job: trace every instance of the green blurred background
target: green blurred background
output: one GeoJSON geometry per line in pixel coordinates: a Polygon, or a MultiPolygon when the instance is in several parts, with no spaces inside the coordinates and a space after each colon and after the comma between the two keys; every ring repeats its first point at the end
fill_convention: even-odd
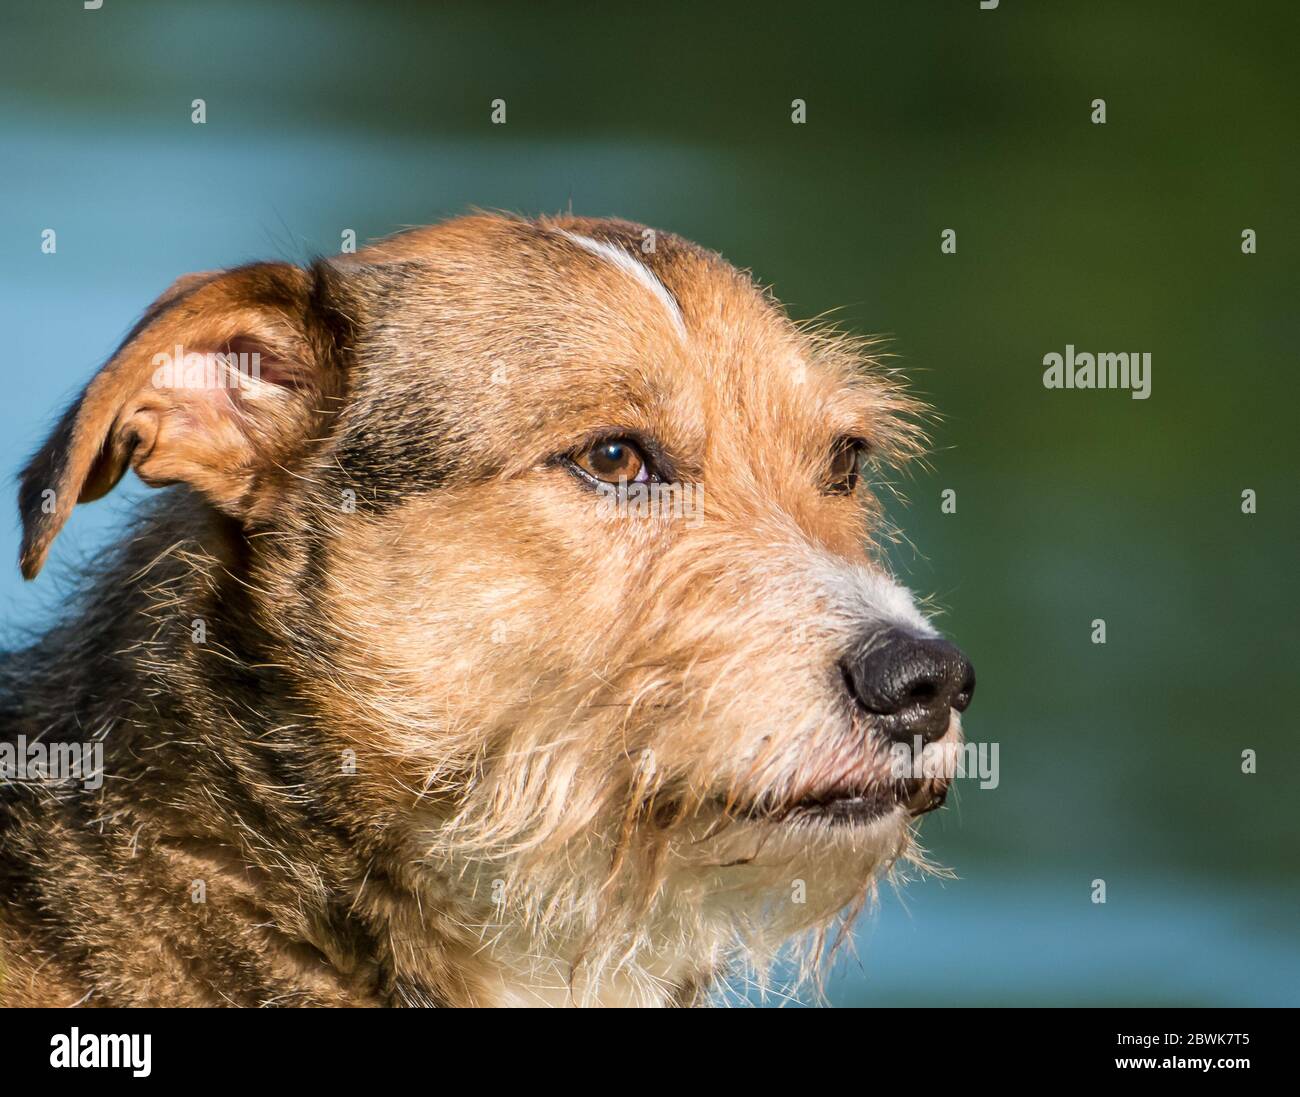
{"type": "MultiPolygon", "coordinates": [[[[901,574],[945,609],[943,623],[973,657],[981,679],[967,734],[1000,744],[1001,786],[990,792],[967,782],[923,830],[934,855],[959,877],[888,893],[829,983],[836,1004],[1298,1004],[1300,831],[1289,792],[1297,761],[1297,454],[1299,17],[1293,3],[1003,2],[987,12],[976,1],[758,5],[644,4],[622,14],[601,6],[344,3],[80,3],[3,1],[0,43],[0,291],[6,328],[0,457],[9,476],[144,306],[179,273],[263,258],[336,252],[345,228],[364,240],[478,207],[622,216],[686,234],[752,270],[804,318],[838,307],[843,326],[891,336],[890,349],[940,414],[930,466],[901,477],[889,511],[908,536],[894,554],[901,574]],[[1145,350],[1153,355],[1153,396],[1043,389],[1042,356],[1070,344],[1089,351],[1145,350]],[[494,98],[507,100],[507,125],[488,124],[494,98]],[[207,100],[207,124],[190,124],[192,99],[207,100]],[[942,489],[957,490],[957,514],[940,514],[942,489]],[[1242,229],[1258,232],[1258,254],[1241,254],[1242,229]],[[1242,489],[1258,492],[1258,514],[1241,514],[1242,489]],[[940,254],[944,228],[957,230],[957,255],[940,254]],[[807,124],[790,123],[792,99],[807,101],[807,124]],[[1106,99],[1107,124],[1091,124],[1091,101],[1106,99]],[[1258,751],[1258,773],[1241,773],[1242,750],[1258,751]],[[57,230],[57,254],[40,252],[44,228],[57,230]],[[1097,617],[1107,620],[1107,644],[1089,640],[1097,617]],[[1092,903],[1092,880],[1106,880],[1107,903],[1092,903]]],[[[136,486],[79,513],[53,555],[56,565],[96,552],[142,490],[136,486]]],[[[11,565],[0,580],[7,636],[46,620],[61,591],[56,575],[24,588],[11,565]]],[[[16,520],[3,525],[2,559],[16,557],[16,520]]]]}

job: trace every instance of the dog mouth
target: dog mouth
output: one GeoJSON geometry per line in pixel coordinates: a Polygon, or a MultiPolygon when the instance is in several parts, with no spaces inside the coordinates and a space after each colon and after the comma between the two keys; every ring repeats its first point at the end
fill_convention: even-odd
{"type": "Polygon", "coordinates": [[[804,798],[794,805],[793,813],[801,817],[824,821],[829,824],[870,822],[900,808],[914,818],[938,809],[947,800],[948,780],[927,778],[901,780],[883,788],[875,788],[860,792],[846,791],[804,798]]]}
{"type": "Polygon", "coordinates": [[[801,824],[833,827],[869,824],[901,810],[911,817],[920,817],[944,805],[950,781],[944,778],[908,778],[862,788],[835,788],[805,796],[791,802],[768,797],[741,812],[742,817],[750,821],[771,824],[801,824]]]}
{"type": "Polygon", "coordinates": [[[900,759],[900,743],[893,737],[887,740],[855,721],[850,731],[829,740],[784,782],[756,792],[752,798],[734,794],[716,798],[717,805],[729,818],[762,825],[832,828],[870,825],[886,818],[918,818],[943,807],[957,770],[951,753],[963,742],[959,720],[952,715],[942,735],[923,744],[919,736],[900,759]]]}

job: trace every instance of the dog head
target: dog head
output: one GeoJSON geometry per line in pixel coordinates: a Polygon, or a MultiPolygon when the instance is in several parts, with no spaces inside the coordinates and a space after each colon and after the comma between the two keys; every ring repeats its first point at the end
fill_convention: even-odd
{"type": "Polygon", "coordinates": [[[525,960],[540,940],[599,969],[671,956],[673,971],[706,972],[857,908],[879,872],[907,851],[913,817],[942,801],[943,780],[900,777],[889,766],[894,742],[955,743],[974,682],[967,661],[941,639],[871,551],[880,512],[860,473],[869,461],[905,459],[920,445],[913,402],[850,341],[799,327],[743,273],[686,241],[622,222],[476,216],[409,233],[306,269],[274,263],[184,278],[157,302],[63,420],[22,479],[23,571],[33,577],[74,504],[105,494],[130,465],[148,485],[188,484],[230,536],[219,569],[236,577],[247,612],[340,756],[355,760],[338,785],[355,816],[382,821],[383,843],[476,910],[474,917],[525,960]]]}

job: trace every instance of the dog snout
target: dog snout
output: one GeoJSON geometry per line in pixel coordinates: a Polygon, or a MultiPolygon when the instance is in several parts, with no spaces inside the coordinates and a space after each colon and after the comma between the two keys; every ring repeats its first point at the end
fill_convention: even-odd
{"type": "Polygon", "coordinates": [[[848,691],[863,709],[877,718],[877,726],[891,739],[908,742],[918,735],[927,743],[941,737],[947,729],[954,709],[960,713],[968,707],[976,685],[972,663],[957,646],[943,639],[918,637],[893,628],[877,635],[840,661],[848,691]]]}

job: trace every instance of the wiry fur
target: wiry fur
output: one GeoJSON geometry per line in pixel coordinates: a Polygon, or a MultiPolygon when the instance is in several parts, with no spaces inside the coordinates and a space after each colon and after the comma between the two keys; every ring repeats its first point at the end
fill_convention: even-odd
{"type": "Polygon", "coordinates": [[[867,629],[892,622],[929,626],[870,556],[874,500],[825,497],[817,486],[837,435],[867,437],[886,458],[906,458],[920,446],[913,402],[848,339],[792,324],[768,296],[716,256],[665,234],[647,255],[640,226],[570,218],[536,222],[477,216],[410,233],[306,271],[274,265],[179,285],[147,315],[97,385],[109,417],[97,428],[83,400],[26,474],[23,501],[32,574],[62,522],[31,511],[47,481],[66,493],[79,444],[82,473],[106,491],[128,463],[168,488],[93,575],[62,625],[0,664],[0,735],[105,742],[107,780],[98,792],[71,783],[11,784],[0,796],[0,1001],[9,1004],[693,1004],[735,970],[765,971],[783,943],[805,935],[812,957],[866,899],[880,874],[911,851],[912,824],[901,806],[868,826],[831,827],[799,816],[798,802],[828,786],[890,787],[880,746],[844,694],[834,660],[867,629]],[[706,484],[704,521],[611,519],[555,457],[612,429],[640,431],[667,447],[679,478],[706,484]],[[182,393],[137,409],[128,367],[186,307],[186,339],[224,344],[254,335],[274,366],[268,389],[195,411],[182,393]],[[646,290],[568,235],[591,237],[644,263],[680,311],[686,336],[646,290]]]}

